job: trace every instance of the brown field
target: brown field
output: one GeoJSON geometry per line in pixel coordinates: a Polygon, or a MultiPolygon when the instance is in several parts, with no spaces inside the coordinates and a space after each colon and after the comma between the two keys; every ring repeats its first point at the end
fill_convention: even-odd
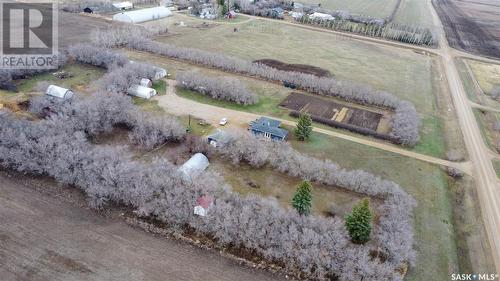
{"type": "Polygon", "coordinates": [[[383,116],[383,114],[357,108],[351,107],[336,103],[332,101],[317,97],[310,96],[294,92],[289,95],[289,96],[279,105],[289,109],[308,113],[312,115],[318,116],[361,127],[367,128],[376,131],[383,116]],[[342,110],[344,108],[345,115],[342,119],[342,110]]]}
{"type": "Polygon", "coordinates": [[[434,0],[433,2],[444,26],[447,38],[452,47],[469,52],[486,56],[500,58],[500,2],[496,0],[434,0]]]}
{"type": "Polygon", "coordinates": [[[332,76],[331,72],[325,69],[318,67],[310,65],[300,64],[290,64],[284,63],[280,61],[272,59],[261,59],[253,61],[256,63],[259,63],[275,68],[279,70],[288,71],[298,72],[307,74],[311,74],[320,77],[330,77],[332,76]]]}

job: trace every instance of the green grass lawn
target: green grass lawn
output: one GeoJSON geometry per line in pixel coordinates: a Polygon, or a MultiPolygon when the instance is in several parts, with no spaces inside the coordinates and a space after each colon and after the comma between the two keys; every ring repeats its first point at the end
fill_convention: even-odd
{"type": "Polygon", "coordinates": [[[411,268],[406,280],[448,280],[451,272],[457,271],[458,265],[450,196],[448,188],[448,176],[437,166],[420,161],[339,139],[316,133],[313,133],[312,139],[308,142],[300,142],[293,138],[289,141],[294,148],[304,153],[323,159],[329,159],[348,169],[362,169],[398,183],[418,201],[418,207],[414,210],[415,218],[414,228],[415,232],[416,248],[418,255],[416,266],[411,268]]]}
{"type": "Polygon", "coordinates": [[[163,80],[157,80],[159,81],[154,81],[152,87],[154,89],[157,91],[157,95],[165,95],[166,93],[167,85],[165,81],[163,80]]]}
{"type": "Polygon", "coordinates": [[[52,73],[56,71],[51,71],[31,77],[30,78],[17,80],[16,83],[20,92],[29,92],[34,91],[34,87],[38,81],[47,81],[55,85],[71,89],[75,91],[85,91],[89,84],[97,80],[105,73],[104,69],[88,65],[78,64],[69,64],[60,69],[73,74],[73,77],[64,79],[60,79],[55,77],[52,73]]]}
{"type": "Polygon", "coordinates": [[[500,65],[492,64],[485,63],[472,60],[467,60],[474,75],[480,86],[486,94],[490,95],[492,88],[496,85],[500,85],[500,65]]]}
{"type": "Polygon", "coordinates": [[[493,165],[498,177],[500,178],[500,160],[493,160],[493,165]]]}
{"type": "Polygon", "coordinates": [[[496,120],[500,120],[500,113],[489,112],[485,111],[484,113],[478,109],[474,109],[474,113],[477,121],[479,125],[483,138],[488,146],[492,151],[496,151],[496,142],[499,141],[499,133],[494,131],[494,123],[496,120]]]}

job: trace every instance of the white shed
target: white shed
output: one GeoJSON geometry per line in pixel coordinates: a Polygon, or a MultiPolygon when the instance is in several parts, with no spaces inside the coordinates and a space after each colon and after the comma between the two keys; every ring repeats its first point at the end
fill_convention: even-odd
{"type": "Polygon", "coordinates": [[[127,90],[127,94],[138,97],[149,99],[157,94],[156,90],[151,88],[146,87],[139,85],[133,85],[127,90]]]}
{"type": "Polygon", "coordinates": [[[133,3],[132,3],[128,1],[124,1],[124,2],[113,3],[112,5],[116,8],[120,10],[124,10],[133,9],[133,3]]]}
{"type": "Polygon", "coordinates": [[[153,79],[154,80],[158,80],[164,78],[168,74],[166,69],[161,68],[159,67],[153,66],[155,70],[155,75],[153,79]]]}
{"type": "Polygon", "coordinates": [[[196,153],[178,169],[183,174],[184,178],[190,180],[197,177],[198,176],[209,166],[209,161],[207,157],[203,154],[201,153],[196,153]]]}
{"type": "Polygon", "coordinates": [[[332,15],[323,13],[315,12],[314,13],[309,16],[309,17],[313,19],[326,20],[333,20],[335,19],[332,15]]]}
{"type": "Polygon", "coordinates": [[[138,10],[126,12],[122,12],[114,15],[113,18],[114,21],[117,21],[129,23],[140,23],[159,19],[167,17],[172,16],[172,12],[168,8],[159,6],[156,7],[138,10]]]}
{"type": "Polygon", "coordinates": [[[66,100],[72,98],[74,94],[71,90],[57,86],[53,85],[50,85],[47,89],[45,94],[54,97],[55,97],[66,100]]]}
{"type": "Polygon", "coordinates": [[[140,85],[144,87],[151,87],[152,85],[152,81],[150,79],[146,78],[142,78],[140,82],[140,85]]]}

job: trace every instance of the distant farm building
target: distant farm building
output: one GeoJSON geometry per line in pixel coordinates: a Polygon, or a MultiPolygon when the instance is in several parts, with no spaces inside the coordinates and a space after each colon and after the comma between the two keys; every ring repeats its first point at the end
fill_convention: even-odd
{"type": "Polygon", "coordinates": [[[154,7],[150,8],[132,11],[126,12],[122,12],[114,15],[112,20],[116,21],[130,23],[140,23],[159,19],[167,17],[172,16],[172,12],[168,8],[164,7],[154,7]]]}
{"type": "Polygon", "coordinates": [[[292,12],[291,15],[291,17],[295,19],[295,20],[299,20],[303,17],[303,13],[299,12],[292,12]]]}
{"type": "Polygon", "coordinates": [[[209,210],[213,205],[213,203],[214,199],[211,196],[205,195],[197,199],[197,204],[194,208],[194,214],[204,217],[206,216],[209,210]]]}
{"type": "Polygon", "coordinates": [[[142,78],[140,82],[140,85],[144,87],[150,87],[152,86],[152,82],[151,80],[146,78],[142,78]]]}
{"type": "Polygon", "coordinates": [[[96,9],[92,7],[87,7],[83,9],[83,12],[86,13],[93,14],[96,9]]]}
{"type": "Polygon", "coordinates": [[[209,165],[209,161],[208,159],[204,154],[200,153],[196,153],[178,169],[186,180],[191,180],[195,178],[201,174],[209,165]]]}
{"type": "Polygon", "coordinates": [[[139,85],[133,85],[127,90],[127,94],[138,97],[146,99],[149,99],[157,94],[156,90],[148,87],[146,87],[139,85]]]}
{"type": "Polygon", "coordinates": [[[272,8],[269,16],[273,18],[282,19],[284,18],[284,10],[282,8],[278,7],[274,8],[272,8]]]}
{"type": "Polygon", "coordinates": [[[274,140],[281,141],[285,140],[288,134],[287,130],[280,128],[281,122],[277,120],[266,117],[260,117],[260,118],[250,123],[250,129],[253,135],[257,136],[261,136],[270,139],[274,140]]]}
{"type": "Polygon", "coordinates": [[[231,135],[230,135],[225,132],[221,130],[218,130],[217,132],[213,134],[208,136],[207,139],[209,144],[214,147],[222,147],[228,144],[232,139],[231,135]]]}
{"type": "Polygon", "coordinates": [[[309,16],[311,19],[316,20],[333,20],[335,19],[332,15],[328,14],[321,13],[315,12],[309,16]]]}
{"type": "Polygon", "coordinates": [[[134,8],[133,3],[132,3],[128,1],[123,1],[125,2],[114,3],[112,4],[116,9],[121,10],[127,10],[132,9],[134,8]]]}
{"type": "Polygon", "coordinates": [[[65,100],[70,99],[72,98],[74,94],[71,90],[57,86],[53,85],[51,85],[47,88],[46,92],[46,96],[47,95],[65,100]]]}

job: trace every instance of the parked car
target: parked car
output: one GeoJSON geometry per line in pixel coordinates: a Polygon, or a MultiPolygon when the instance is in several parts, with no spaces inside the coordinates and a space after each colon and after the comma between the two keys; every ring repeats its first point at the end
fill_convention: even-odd
{"type": "Polygon", "coordinates": [[[228,122],[227,118],[222,118],[219,123],[221,126],[225,126],[228,122]]]}

